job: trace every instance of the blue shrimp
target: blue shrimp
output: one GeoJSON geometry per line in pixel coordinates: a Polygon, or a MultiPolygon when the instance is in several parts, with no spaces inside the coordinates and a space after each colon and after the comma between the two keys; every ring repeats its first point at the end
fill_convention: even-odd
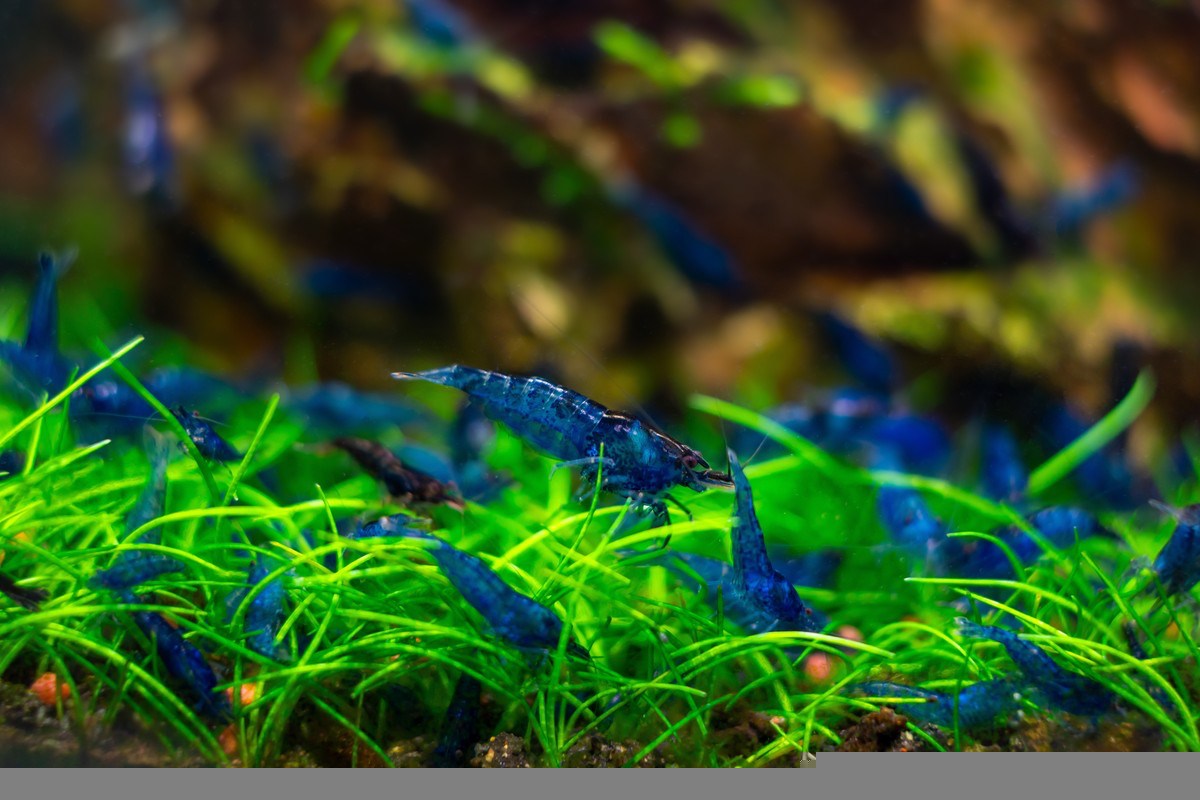
{"type": "Polygon", "coordinates": [[[495,437],[494,425],[487,417],[477,403],[467,400],[460,407],[451,426],[448,436],[452,463],[458,467],[478,461],[489,446],[495,437]]]}
{"type": "MultiPolygon", "coordinates": [[[[637,566],[661,565],[685,581],[693,591],[704,592],[706,602],[715,609],[720,601],[725,617],[739,627],[752,633],[765,630],[764,617],[761,611],[744,596],[732,588],[734,568],[729,562],[692,553],[659,549],[646,558],[645,553],[634,551],[623,552],[622,557],[637,558],[637,566]]],[[[842,560],[842,554],[835,551],[814,551],[798,558],[784,559],[778,562],[778,572],[794,586],[819,588],[827,586],[833,573],[842,560]]],[[[828,618],[820,610],[813,609],[811,624],[821,631],[828,623],[828,618]]]]}
{"type": "MultiPolygon", "coordinates": [[[[268,581],[264,587],[251,601],[244,618],[243,631],[249,634],[248,641],[250,648],[261,655],[279,660],[286,660],[287,650],[282,644],[276,645],[275,640],[285,617],[284,603],[288,595],[279,577],[268,581]]],[[[247,578],[247,585],[232,591],[225,601],[230,619],[250,591],[264,580],[272,570],[266,559],[260,555],[250,567],[247,578]]]]}
{"type": "MultiPolygon", "coordinates": [[[[817,406],[800,403],[788,403],[767,411],[765,416],[796,434],[833,453],[849,455],[862,446],[894,450],[902,462],[924,473],[936,473],[949,456],[951,448],[950,439],[943,426],[932,418],[905,412],[887,413],[885,401],[877,395],[857,389],[840,389],[832,394],[825,404],[817,406]]],[[[763,438],[758,432],[748,432],[738,441],[743,448],[754,449],[763,438]]],[[[777,447],[767,440],[766,445],[773,451],[777,447]]]]}
{"type": "Polygon", "coordinates": [[[88,432],[99,431],[105,435],[133,433],[147,421],[154,418],[157,412],[144,398],[125,383],[115,380],[93,380],[72,395],[69,411],[72,421],[81,426],[87,426],[88,432]]]}
{"type": "Polygon", "coordinates": [[[728,251],[703,231],[680,210],[645,188],[629,182],[613,187],[610,194],[616,203],[637,218],[650,233],[673,266],[687,279],[695,285],[726,291],[743,291],[741,273],[728,251]]]}
{"type": "MultiPolygon", "coordinates": [[[[125,530],[131,532],[164,515],[168,482],[167,470],[171,449],[166,437],[147,427],[145,431],[147,450],[151,466],[150,475],[144,490],[125,519],[125,530]]],[[[162,540],[159,528],[145,532],[138,540],[139,542],[157,544],[162,540]]]]}
{"type": "Polygon", "coordinates": [[[933,724],[946,729],[954,728],[956,702],[958,727],[969,734],[992,730],[1006,722],[1009,716],[1020,708],[1019,684],[1010,680],[1000,679],[978,682],[964,687],[957,695],[890,682],[863,682],[846,688],[852,694],[877,698],[924,699],[925,703],[906,703],[895,706],[902,715],[916,722],[933,724]]]}
{"type": "MultiPolygon", "coordinates": [[[[803,438],[819,446],[824,446],[826,417],[822,410],[806,403],[787,403],[765,411],[764,416],[803,438]]],[[[739,449],[758,452],[763,458],[784,450],[778,443],[758,431],[748,428],[740,428],[734,445],[739,449]]]]}
{"type": "MultiPolygon", "coordinates": [[[[881,485],[877,497],[877,507],[882,523],[897,543],[923,557],[928,554],[930,548],[945,540],[948,531],[944,523],[933,514],[918,491],[904,486],[881,485]]],[[[895,451],[888,448],[877,448],[872,459],[872,469],[899,472],[904,471],[904,465],[895,451]]]]}
{"type": "MultiPolygon", "coordinates": [[[[552,651],[557,649],[564,624],[553,610],[510,587],[478,557],[464,552],[424,531],[408,531],[405,536],[429,541],[435,544],[429,551],[441,568],[446,577],[472,607],[482,616],[493,633],[517,647],[525,650],[552,651]]],[[[568,636],[566,648],[567,653],[585,659],[589,658],[589,652],[568,636]]]]}
{"type": "Polygon", "coordinates": [[[589,457],[592,437],[607,412],[606,408],[578,393],[539,378],[516,377],[457,365],[447,367],[416,373],[396,372],[391,377],[401,380],[421,380],[458,389],[469,395],[482,409],[489,418],[504,424],[539,451],[555,459],[571,461],[589,457]]]}
{"type": "MultiPolygon", "coordinates": [[[[178,629],[171,626],[161,614],[145,611],[134,611],[133,618],[144,634],[154,642],[158,656],[171,676],[187,684],[196,697],[194,709],[218,720],[227,720],[233,715],[230,702],[225,694],[214,691],[219,682],[209,663],[199,649],[185,639],[178,629]]],[[[123,602],[132,604],[145,602],[128,592],[123,592],[121,598],[123,602]]]]}
{"type": "MultiPolygon", "coordinates": [[[[939,544],[936,555],[942,574],[974,578],[1007,579],[1014,577],[1012,566],[1001,548],[990,541],[979,539],[946,539],[939,544]]],[[[1042,509],[1027,516],[1027,521],[1049,545],[1061,549],[1071,546],[1078,536],[1080,540],[1099,534],[1111,534],[1099,524],[1095,517],[1085,510],[1068,506],[1053,506],[1042,509]]],[[[1016,525],[997,530],[996,535],[1022,564],[1033,564],[1044,552],[1038,542],[1016,525]]]]}
{"type": "Polygon", "coordinates": [[[456,471],[448,456],[432,448],[410,442],[406,442],[394,448],[392,452],[406,467],[425,474],[446,485],[457,482],[456,471]]]}
{"type": "Polygon", "coordinates": [[[999,240],[1001,257],[1011,260],[1018,260],[1034,254],[1039,246],[1029,222],[1015,208],[1008,190],[1003,181],[999,170],[985,150],[965,132],[958,130],[954,136],[957,149],[968,177],[976,205],[981,215],[992,228],[999,240]]]}
{"type": "Polygon", "coordinates": [[[372,538],[384,538],[406,536],[418,530],[414,524],[420,522],[415,517],[402,513],[383,517],[363,525],[343,535],[345,539],[358,540],[372,538]]]}
{"type": "MultiPolygon", "coordinates": [[[[1129,510],[1139,505],[1141,492],[1134,484],[1133,473],[1123,453],[1111,445],[1089,456],[1075,470],[1073,475],[1079,487],[1097,503],[1105,504],[1116,510],[1129,510]]],[[[1088,431],[1089,426],[1082,416],[1066,405],[1058,404],[1050,411],[1044,422],[1045,437],[1052,448],[1063,449],[1088,431]]]]}
{"type": "Polygon", "coordinates": [[[899,379],[899,369],[892,354],[878,343],[869,338],[860,330],[837,315],[829,312],[817,313],[818,326],[831,344],[845,370],[866,389],[883,398],[889,397],[896,387],[899,379]]]}
{"type": "Polygon", "coordinates": [[[59,351],[57,281],[70,265],[73,255],[57,259],[46,252],[39,255],[39,274],[30,307],[25,342],[0,341],[0,359],[7,363],[18,382],[28,390],[34,393],[44,391],[53,394],[65,387],[75,366],[59,351]]]}
{"type": "Polygon", "coordinates": [[[732,486],[732,479],[713,470],[698,452],[626,414],[612,411],[580,394],[538,378],[521,378],[456,365],[417,373],[393,372],[393,378],[404,380],[417,379],[456,388],[468,394],[489,418],[504,424],[542,453],[564,462],[559,466],[581,466],[585,483],[594,481],[603,461],[602,488],[649,505],[660,519],[666,515],[666,508],[660,497],[679,484],[700,492],[711,485],[732,486]]]}
{"type": "Polygon", "coordinates": [[[476,41],[479,37],[464,15],[446,0],[404,0],[410,23],[422,37],[433,44],[446,49],[461,47],[476,41]]]}
{"type": "Polygon", "coordinates": [[[493,474],[484,458],[484,453],[495,437],[495,426],[478,405],[469,399],[461,405],[448,434],[450,449],[450,458],[456,477],[456,482],[465,496],[479,500],[490,496],[512,482],[507,476],[493,474]]]}
{"type": "Polygon", "coordinates": [[[222,462],[239,461],[243,456],[220,436],[209,423],[201,419],[196,411],[189,413],[182,405],[171,409],[172,413],[184,428],[202,456],[209,461],[222,462]]]}
{"type": "Polygon", "coordinates": [[[788,630],[816,632],[822,629],[813,610],[800,599],[792,583],[774,568],[767,554],[763,532],[754,509],[751,487],[733,451],[727,451],[735,488],[735,508],[736,518],[731,531],[731,546],[733,574],[730,584],[734,594],[757,612],[758,622],[751,630],[788,630]]]}
{"type": "Polygon", "coordinates": [[[445,721],[438,742],[431,759],[431,766],[437,768],[465,767],[472,754],[471,747],[479,742],[482,731],[481,711],[482,685],[479,680],[464,672],[459,678],[446,713],[445,721]]]}
{"type": "Polygon", "coordinates": [[[88,126],[84,111],[82,86],[79,73],[72,69],[64,67],[57,70],[39,92],[38,105],[39,129],[45,141],[51,143],[56,163],[64,165],[77,165],[83,156],[88,140],[88,126]]]}
{"type": "Polygon", "coordinates": [[[186,572],[186,564],[173,557],[159,553],[137,551],[133,553],[122,553],[108,569],[98,572],[89,579],[88,586],[93,589],[126,590],[167,574],[186,572]]]}
{"type": "Polygon", "coordinates": [[[779,545],[768,546],[769,557],[776,570],[795,586],[822,588],[831,586],[834,575],[844,560],[844,552],[834,549],[817,550],[798,555],[779,545]]]}
{"type": "Polygon", "coordinates": [[[285,403],[286,407],[306,420],[310,429],[315,428],[318,433],[327,431],[342,434],[362,434],[388,428],[404,426],[423,419],[427,416],[419,409],[388,396],[359,391],[343,383],[327,382],[309,386],[301,390],[290,393],[285,403]]]}
{"type": "MultiPolygon", "coordinates": [[[[71,416],[74,421],[84,423],[104,423],[106,433],[114,432],[124,434],[135,432],[141,424],[157,416],[157,411],[144,397],[123,381],[107,379],[89,382],[72,396],[71,416]]],[[[179,405],[190,399],[201,398],[207,404],[225,405],[222,401],[234,391],[234,387],[222,380],[198,370],[174,367],[155,370],[141,381],[145,389],[165,406],[179,405]]]]}
{"type": "Polygon", "coordinates": [[[1177,524],[1170,538],[1160,551],[1153,562],[1153,570],[1161,583],[1167,597],[1188,592],[1200,581],[1200,504],[1191,505],[1181,509],[1175,509],[1160,503],[1153,502],[1159,509],[1174,516],[1177,524]]]}
{"type": "Polygon", "coordinates": [[[0,453],[0,474],[0,481],[6,480],[22,472],[26,462],[25,455],[19,451],[15,450],[6,450],[0,453]]]}
{"type": "Polygon", "coordinates": [[[1076,239],[1084,227],[1098,217],[1116,210],[1131,201],[1138,194],[1140,179],[1136,168],[1130,161],[1121,161],[1102,172],[1094,182],[1087,186],[1062,192],[1052,200],[1049,214],[1055,235],[1062,239],[1076,239]]]}
{"type": "MultiPolygon", "coordinates": [[[[124,551],[119,553],[111,566],[91,578],[88,585],[95,589],[123,590],[128,589],[162,575],[182,572],[187,568],[182,562],[168,555],[141,551],[124,551]]],[[[125,520],[125,531],[130,533],[164,514],[167,485],[167,468],[171,448],[166,438],[147,426],[145,430],[147,447],[151,465],[150,476],[146,486],[125,520]]],[[[140,543],[157,544],[161,542],[161,532],[157,528],[143,533],[136,541],[140,543]]]]}
{"type": "Polygon", "coordinates": [[[172,208],[178,200],[178,185],[173,148],[164,113],[162,96],[144,64],[138,62],[135,57],[126,68],[125,83],[126,114],[124,122],[123,149],[126,184],[130,192],[166,209],[172,208]]]}
{"type": "Polygon", "coordinates": [[[834,391],[822,407],[822,446],[833,452],[845,452],[861,441],[864,434],[872,424],[887,413],[889,400],[872,391],[848,387],[844,387],[834,391]]]}
{"type": "Polygon", "coordinates": [[[404,465],[397,456],[380,443],[353,437],[341,437],[333,441],[333,445],[346,452],[363,468],[384,484],[389,496],[421,503],[433,503],[446,502],[455,506],[460,505],[452,486],[445,485],[433,477],[404,465]]]}
{"type": "Polygon", "coordinates": [[[902,116],[909,106],[916,101],[923,99],[924,90],[914,84],[898,84],[885,88],[875,99],[873,104],[874,128],[883,134],[891,133],[902,116]]]}
{"type": "Polygon", "coordinates": [[[1019,638],[1015,633],[997,627],[980,625],[959,617],[956,621],[961,635],[968,638],[987,639],[1000,643],[1020,670],[1031,689],[1045,699],[1048,704],[1070,714],[1095,718],[1114,709],[1117,700],[1116,695],[1099,683],[1080,674],[1064,670],[1040,648],[1019,638]]]}
{"type": "Polygon", "coordinates": [[[874,447],[894,449],[901,462],[911,468],[926,474],[936,473],[946,461],[951,451],[950,439],[941,423],[931,418],[909,413],[892,413],[869,421],[857,437],[861,443],[874,447]]]}
{"type": "Polygon", "coordinates": [[[1095,516],[1083,509],[1071,506],[1050,506],[1028,515],[1027,520],[1050,544],[1061,549],[1071,546],[1077,537],[1082,539],[1097,535],[1113,536],[1112,532],[1102,526],[1095,516]]]}
{"type": "Polygon", "coordinates": [[[997,425],[988,425],[984,427],[982,438],[982,473],[984,489],[987,496],[996,501],[1012,504],[1020,503],[1024,498],[1028,483],[1028,472],[1021,460],[1018,444],[1008,427],[997,425]]]}
{"type": "Polygon", "coordinates": [[[166,406],[180,405],[190,400],[201,399],[206,406],[229,407],[230,399],[236,397],[238,387],[216,376],[200,370],[184,367],[166,367],[151,372],[143,381],[143,386],[166,406]]]}

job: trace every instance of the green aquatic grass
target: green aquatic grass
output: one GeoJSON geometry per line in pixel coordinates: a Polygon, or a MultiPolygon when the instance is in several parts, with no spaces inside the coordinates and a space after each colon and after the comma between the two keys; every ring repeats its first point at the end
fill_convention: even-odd
{"type": "Polygon", "coordinates": [[[1130,426],[1152,400],[1156,382],[1151,371],[1142,371],[1128,393],[1116,406],[1084,434],[1030,473],[1028,484],[1028,493],[1033,496],[1039,495],[1067,475],[1090,456],[1102,448],[1130,426]]]}
{"type": "MultiPolygon", "coordinates": [[[[1200,751],[1191,613],[1171,606],[1150,613],[1154,597],[1120,581],[1132,558],[1160,546],[1162,530],[1125,529],[1134,553],[1091,540],[1046,555],[1003,581],[929,577],[879,546],[887,542],[872,509],[880,482],[913,485],[949,518],[979,525],[954,534],[997,542],[988,525],[1019,524],[1021,515],[943,480],[859,470],[747,409],[714,398],[694,397],[695,425],[735,422],[782,443],[788,454],[746,466],[768,538],[801,551],[834,545],[846,549],[835,587],[800,591],[834,621],[824,633],[742,633],[672,572],[630,552],[654,550],[669,534],[671,549],[728,559],[732,492],[714,491],[680,497],[692,514],[656,530],[631,506],[585,488],[501,429],[489,462],[518,481],[485,505],[431,509],[428,529],[488,563],[511,586],[551,606],[565,620],[564,637],[550,654],[526,654],[496,639],[436,567],[419,540],[342,540],[337,524],[397,511],[347,459],[303,442],[305,430],[272,398],[247,401],[225,420],[228,437],[246,455],[230,469],[212,469],[194,453],[171,460],[168,513],[130,532],[122,524],[148,474],[140,440],[74,441],[62,392],[29,412],[0,406],[0,419],[14,420],[0,437],[29,453],[28,469],[0,483],[0,529],[5,571],[51,595],[38,612],[0,603],[0,678],[18,680],[52,669],[71,687],[74,699],[54,710],[78,728],[100,708],[109,722],[124,710],[146,721],[167,751],[219,764],[279,765],[316,730],[336,731],[347,764],[391,762],[387,750],[401,735],[396,704],[424,705],[423,735],[435,737],[458,675],[472,674],[494,699],[499,728],[524,735],[540,763],[559,766],[588,735],[637,739],[636,765],[658,750],[677,763],[707,766],[757,766],[842,741],[840,731],[883,701],[847,697],[846,685],[875,677],[953,691],[967,683],[1013,672],[1000,647],[957,639],[950,622],[963,613],[1014,627],[1065,665],[1118,694],[1134,719],[1161,729],[1166,750],[1200,751]],[[187,690],[168,677],[130,615],[134,609],[161,612],[213,661],[224,689],[252,683],[258,695],[244,706],[234,690],[236,751],[227,757],[218,738],[224,726],[197,715],[187,690]],[[245,582],[249,563],[259,554],[271,558],[269,579],[283,580],[290,600],[276,641],[289,655],[283,662],[262,656],[247,645],[246,612],[265,581],[228,610],[224,599],[245,582]],[[87,578],[124,551],[158,552],[178,558],[187,570],[144,584],[135,605],[87,588],[87,578]],[[732,752],[716,737],[715,716],[741,708],[765,714],[774,738],[746,752],[732,752]],[[1128,619],[1143,633],[1150,658],[1139,662],[1127,653],[1119,625],[1128,619]],[[804,667],[813,653],[829,661],[828,679],[811,678],[804,667]],[[565,655],[566,632],[590,649],[590,662],[565,655]],[[847,624],[863,634],[861,643],[838,635],[847,624]],[[152,529],[162,534],[161,545],[136,541],[152,529]]],[[[1103,419],[1104,433],[1068,447],[1073,464],[1133,419],[1125,412],[1103,419]]],[[[936,734],[909,723],[930,749],[962,749],[973,740],[955,730],[936,734]]],[[[145,392],[118,359],[138,344],[136,339],[98,364],[145,392]]],[[[391,438],[435,439],[436,431],[390,433],[391,438]]],[[[1063,462],[1051,459],[1040,472],[1050,483],[1063,462]]],[[[1058,718],[1027,701],[1028,715],[1058,718]]]]}

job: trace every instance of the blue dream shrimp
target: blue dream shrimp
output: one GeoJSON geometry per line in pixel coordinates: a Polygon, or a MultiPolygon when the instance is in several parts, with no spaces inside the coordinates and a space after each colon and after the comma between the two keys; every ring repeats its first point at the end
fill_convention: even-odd
{"type": "Polygon", "coordinates": [[[482,728],[481,713],[482,685],[479,680],[464,672],[459,677],[446,713],[445,721],[436,747],[432,756],[430,766],[437,768],[450,768],[466,766],[472,754],[471,747],[479,742],[482,728]]]}
{"type": "Polygon", "coordinates": [[[889,398],[899,382],[899,369],[892,354],[877,342],[866,336],[862,331],[832,312],[820,312],[816,317],[820,330],[829,341],[846,371],[866,389],[883,398],[889,398]]]}
{"type": "MultiPolygon", "coordinates": [[[[133,434],[144,422],[157,418],[158,412],[144,397],[123,381],[112,379],[92,380],[72,395],[70,411],[73,421],[100,429],[106,436],[133,434]]],[[[199,400],[207,406],[229,407],[228,399],[235,395],[236,388],[225,381],[199,370],[182,367],[171,367],[156,370],[141,380],[144,388],[164,405],[169,407],[199,400]]]]}
{"type": "MultiPolygon", "coordinates": [[[[1072,473],[1078,486],[1088,497],[1090,501],[1107,506],[1117,511],[1131,510],[1144,501],[1142,497],[1144,493],[1135,483],[1133,472],[1123,452],[1111,442],[1107,447],[1087,457],[1072,473]]],[[[1043,423],[1044,436],[1052,448],[1063,449],[1089,430],[1089,425],[1084,417],[1064,404],[1058,404],[1049,411],[1043,423]]]]}
{"type": "Polygon", "coordinates": [[[1031,256],[1037,252],[1040,245],[1029,221],[1018,210],[996,164],[986,150],[965,131],[960,129],[954,132],[955,145],[966,173],[975,204],[980,214],[993,230],[999,242],[1000,257],[1011,262],[1031,256]]]}
{"type": "Polygon", "coordinates": [[[943,425],[935,419],[911,413],[894,412],[869,421],[857,436],[858,442],[870,447],[894,449],[902,463],[911,469],[924,474],[932,474],[939,471],[951,453],[951,441],[943,425]]]}
{"type": "Polygon", "coordinates": [[[1128,160],[1122,160],[1105,169],[1091,184],[1063,191],[1052,199],[1048,213],[1050,225],[1057,238],[1065,240],[1077,240],[1084,228],[1096,218],[1119,209],[1135,198],[1139,191],[1141,182],[1136,166],[1128,160]]]}
{"type": "MultiPolygon", "coordinates": [[[[187,568],[184,563],[168,555],[142,551],[126,551],[119,553],[110,567],[94,575],[88,582],[89,587],[96,589],[121,590],[128,589],[163,575],[181,572],[187,568]]],[[[142,493],[127,516],[124,527],[128,534],[164,514],[167,485],[167,467],[171,449],[166,438],[147,426],[145,431],[148,454],[151,464],[150,476],[142,493]]],[[[136,541],[140,543],[157,544],[161,542],[161,532],[157,528],[139,535],[136,541]]]]}
{"type": "Polygon", "coordinates": [[[736,596],[755,611],[758,618],[750,630],[789,630],[815,632],[821,630],[820,618],[798,596],[792,582],[774,568],[767,554],[764,535],[754,509],[751,487],[733,451],[727,452],[735,487],[735,520],[731,530],[731,548],[733,571],[730,586],[736,596]]]}
{"type": "Polygon", "coordinates": [[[496,493],[514,481],[504,473],[493,473],[483,456],[483,452],[494,436],[495,426],[469,398],[462,405],[447,432],[448,456],[435,449],[408,442],[397,447],[394,452],[407,466],[429,475],[444,484],[455,484],[464,499],[480,503],[494,497],[496,493]]]}
{"type": "Polygon", "coordinates": [[[6,480],[20,473],[24,469],[26,462],[25,454],[17,450],[6,450],[0,453],[0,481],[6,480]]]}
{"type": "MultiPolygon", "coordinates": [[[[132,532],[164,514],[168,481],[167,472],[171,449],[166,437],[147,427],[145,431],[147,452],[151,465],[150,475],[143,491],[125,520],[125,528],[127,532],[132,532]]],[[[161,540],[161,532],[157,529],[145,532],[138,538],[137,542],[158,544],[161,540]]]]}
{"type": "Polygon", "coordinates": [[[495,437],[495,425],[477,404],[468,399],[460,407],[449,430],[450,459],[455,475],[456,483],[465,496],[477,499],[487,498],[510,483],[511,479],[504,475],[493,474],[484,458],[484,454],[495,437]]]}
{"type": "Polygon", "coordinates": [[[1154,501],[1156,507],[1174,517],[1177,524],[1171,536],[1155,558],[1152,568],[1162,585],[1166,597],[1189,592],[1200,580],[1200,504],[1191,505],[1181,509],[1176,509],[1154,501]]]}
{"type": "Polygon", "coordinates": [[[241,460],[242,455],[220,436],[209,423],[201,419],[196,411],[189,412],[182,406],[176,406],[170,410],[183,427],[201,455],[207,460],[217,462],[228,462],[241,460]]]}
{"type": "MultiPolygon", "coordinates": [[[[287,652],[282,644],[276,645],[275,640],[285,617],[284,603],[288,595],[281,579],[277,577],[267,582],[264,587],[250,602],[244,618],[243,631],[247,634],[249,647],[261,655],[279,660],[286,660],[287,652]]],[[[272,570],[267,560],[260,555],[253,563],[248,572],[246,586],[233,590],[226,599],[226,608],[230,621],[237,609],[253,588],[264,581],[272,570]]]]}
{"type": "Polygon", "coordinates": [[[971,734],[991,730],[1007,723],[1009,717],[1020,708],[1019,684],[1011,680],[1000,679],[979,682],[964,687],[957,695],[890,682],[869,681],[847,687],[847,693],[884,700],[892,698],[922,700],[927,702],[898,704],[894,707],[904,716],[916,722],[933,724],[945,729],[954,729],[956,705],[958,728],[971,734]]]}
{"type": "MultiPolygon", "coordinates": [[[[1008,579],[1015,577],[1011,564],[1001,548],[993,542],[976,538],[946,539],[939,543],[934,554],[941,574],[973,578],[1008,579]]],[[[1058,549],[1070,547],[1077,539],[1081,540],[1097,535],[1111,535],[1092,514],[1082,509],[1069,506],[1051,506],[1028,515],[1025,519],[1046,543],[1058,549]]],[[[1041,545],[1020,527],[1008,526],[993,532],[1025,566],[1034,563],[1043,553],[1041,545]]]]}
{"type": "Polygon", "coordinates": [[[959,617],[956,621],[960,634],[966,638],[987,639],[1000,643],[1020,670],[1031,690],[1043,698],[1049,705],[1074,715],[1095,718],[1114,709],[1117,696],[1097,682],[1080,674],[1068,671],[1061,667],[1040,648],[1019,638],[1015,633],[997,627],[980,625],[959,617]]]}
{"type": "MultiPolygon", "coordinates": [[[[554,611],[510,587],[478,557],[464,552],[424,531],[408,531],[405,536],[432,542],[433,546],[429,550],[449,582],[456,588],[468,603],[478,611],[494,634],[521,649],[546,652],[557,650],[564,624],[554,611]]],[[[585,659],[589,658],[589,652],[568,636],[566,647],[567,653],[585,659]]]]}
{"type": "Polygon", "coordinates": [[[394,515],[386,516],[360,526],[342,535],[344,539],[359,540],[373,538],[383,538],[405,536],[420,531],[416,526],[421,521],[409,514],[400,513],[394,515]]]}
{"type": "MultiPolygon", "coordinates": [[[[168,623],[161,614],[147,611],[134,611],[133,616],[138,626],[146,636],[154,642],[157,653],[168,673],[174,678],[187,684],[196,697],[195,710],[215,719],[226,720],[232,716],[230,701],[225,694],[214,691],[219,682],[209,663],[199,649],[185,639],[180,631],[168,623]]],[[[126,590],[119,595],[122,602],[133,604],[146,602],[126,590]]]]}
{"type": "Polygon", "coordinates": [[[329,382],[311,385],[288,394],[284,404],[286,408],[305,419],[309,430],[315,430],[317,434],[359,435],[402,426],[425,419],[428,415],[415,407],[388,396],[359,391],[343,383],[329,382]]]}
{"type": "Polygon", "coordinates": [[[712,485],[732,486],[732,478],[711,469],[700,453],[628,415],[608,409],[582,395],[539,378],[524,378],[455,365],[417,373],[393,372],[394,379],[421,380],[458,389],[468,394],[490,419],[502,423],[540,452],[563,462],[560,466],[581,466],[585,483],[593,482],[598,472],[602,473],[602,488],[650,506],[659,519],[667,517],[663,495],[679,484],[699,492],[712,485]]]}
{"type": "Polygon", "coordinates": [[[59,349],[59,314],[57,292],[57,281],[70,265],[73,255],[57,259],[46,252],[39,256],[39,273],[29,311],[25,342],[0,341],[0,359],[7,364],[20,385],[35,395],[43,391],[53,394],[65,387],[75,365],[63,356],[59,349]]]}
{"type": "Polygon", "coordinates": [[[133,195],[143,198],[160,211],[170,211],[177,205],[179,189],[174,151],[164,113],[162,93],[152,78],[141,56],[134,55],[125,66],[124,94],[126,103],[122,146],[126,187],[133,195]]]}
{"type": "Polygon", "coordinates": [[[649,231],[660,248],[679,273],[694,285],[731,292],[741,292],[745,290],[740,270],[727,250],[702,230],[680,210],[649,190],[630,181],[614,185],[610,192],[614,202],[634,216],[649,231]]]}
{"type": "Polygon", "coordinates": [[[176,558],[163,554],[138,551],[134,553],[122,553],[108,569],[98,572],[89,579],[88,586],[93,589],[126,590],[167,574],[184,572],[187,566],[176,558]]]}
{"type": "Polygon", "coordinates": [[[447,49],[462,47],[479,41],[478,35],[461,11],[445,0],[403,0],[409,23],[425,39],[436,46],[447,49]]]}
{"type": "MultiPolygon", "coordinates": [[[[928,555],[930,549],[946,539],[947,529],[943,522],[934,515],[917,490],[903,486],[881,485],[877,497],[877,509],[882,523],[897,543],[920,557],[928,555]]],[[[892,448],[877,448],[872,455],[871,469],[898,472],[905,471],[905,466],[897,453],[892,448]]]]}
{"type": "MultiPolygon", "coordinates": [[[[942,424],[932,418],[907,412],[887,412],[884,402],[877,395],[857,389],[843,388],[833,393],[825,404],[788,403],[765,412],[766,417],[830,452],[849,456],[860,446],[893,449],[904,464],[925,474],[937,473],[952,451],[950,439],[942,424]]],[[[763,442],[771,453],[782,448],[768,440],[763,440],[762,434],[747,429],[738,440],[740,447],[753,449],[763,442]]]]}
{"type": "Polygon", "coordinates": [[[1007,427],[999,425],[986,425],[983,430],[981,452],[981,465],[982,481],[986,495],[996,501],[1011,504],[1018,504],[1024,499],[1029,477],[1027,469],[1021,460],[1018,444],[1012,433],[1007,427]]]}
{"type": "MultiPolygon", "coordinates": [[[[694,591],[704,591],[706,602],[714,608],[721,602],[724,616],[739,627],[752,633],[765,630],[763,614],[743,596],[732,589],[734,566],[726,561],[697,554],[659,548],[649,554],[638,551],[622,551],[620,555],[625,559],[637,559],[630,565],[637,566],[661,565],[683,580],[694,591]]],[[[768,548],[777,571],[793,586],[820,588],[828,587],[834,573],[843,560],[843,553],[835,550],[821,550],[795,556],[776,548],[768,548]]],[[[813,608],[812,623],[821,631],[828,623],[827,616],[813,608]]]]}

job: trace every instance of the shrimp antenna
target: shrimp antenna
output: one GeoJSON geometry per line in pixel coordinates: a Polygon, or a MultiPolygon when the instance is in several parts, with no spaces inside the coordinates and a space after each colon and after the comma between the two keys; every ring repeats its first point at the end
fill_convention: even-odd
{"type": "Polygon", "coordinates": [[[1183,522],[1183,511],[1156,499],[1150,499],[1149,504],[1159,511],[1174,518],[1178,522],[1183,522]]]}

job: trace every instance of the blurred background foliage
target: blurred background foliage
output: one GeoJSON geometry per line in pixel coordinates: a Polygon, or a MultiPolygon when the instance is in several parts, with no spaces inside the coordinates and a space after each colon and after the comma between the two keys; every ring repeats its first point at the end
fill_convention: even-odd
{"type": "Polygon", "coordinates": [[[727,396],[756,407],[798,397],[836,373],[809,312],[833,308],[902,354],[912,404],[966,416],[981,392],[1019,397],[1029,385],[1064,393],[1094,413],[1107,406],[1112,355],[1128,347],[1159,376],[1159,398],[1133,441],[1144,457],[1192,421],[1200,393],[1200,342],[1193,333],[1200,294],[1200,5],[1166,0],[1066,0],[1050,3],[932,0],[291,0],[91,3],[86,0],[5,0],[0,6],[0,259],[4,277],[3,314],[18,314],[38,249],[78,247],[81,256],[62,286],[68,336],[150,332],[160,359],[180,356],[248,378],[339,379],[378,389],[389,372],[454,361],[511,372],[540,372],[618,408],[639,404],[668,417],[692,390],[727,396]]]}

